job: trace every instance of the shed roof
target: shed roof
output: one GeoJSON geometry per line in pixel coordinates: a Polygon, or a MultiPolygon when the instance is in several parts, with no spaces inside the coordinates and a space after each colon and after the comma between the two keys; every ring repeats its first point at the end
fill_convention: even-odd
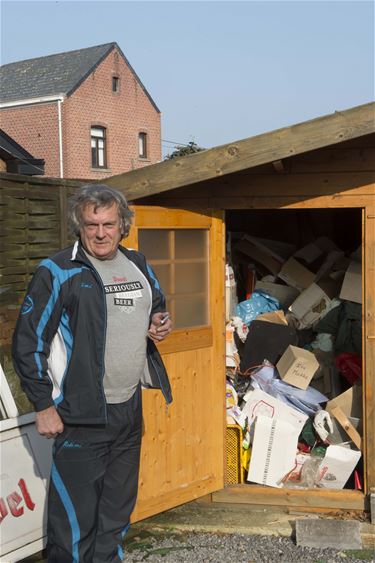
{"type": "Polygon", "coordinates": [[[294,125],[220,146],[190,155],[170,160],[125,173],[106,179],[106,183],[123,191],[130,201],[210,180],[265,164],[279,161],[300,154],[375,133],[375,101],[364,105],[358,106],[294,125]]]}
{"type": "Polygon", "coordinates": [[[34,157],[25,149],[4,131],[0,128],[0,158],[4,160],[7,164],[7,171],[9,172],[28,175],[44,175],[44,166],[45,162],[44,159],[38,159],[34,157]]]}
{"type": "Polygon", "coordinates": [[[115,41],[106,44],[70,51],[7,64],[0,67],[0,102],[20,101],[26,99],[30,99],[64,94],[70,96],[79,86],[107,56],[114,48],[118,49],[121,55],[155,108],[159,112],[157,107],[139,78],[115,41]]]}

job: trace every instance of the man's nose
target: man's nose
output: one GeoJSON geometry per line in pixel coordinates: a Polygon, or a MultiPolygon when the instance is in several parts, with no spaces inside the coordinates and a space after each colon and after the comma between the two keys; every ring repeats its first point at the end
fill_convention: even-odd
{"type": "Polygon", "coordinates": [[[104,238],[105,234],[105,230],[103,225],[98,225],[97,227],[96,234],[97,238],[104,238]]]}

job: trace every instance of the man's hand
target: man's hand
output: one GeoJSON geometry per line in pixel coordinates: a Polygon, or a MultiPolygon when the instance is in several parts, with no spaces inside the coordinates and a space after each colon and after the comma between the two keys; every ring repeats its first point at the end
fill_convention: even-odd
{"type": "Polygon", "coordinates": [[[52,406],[48,408],[43,410],[36,413],[36,427],[39,434],[48,438],[55,438],[58,434],[62,433],[64,429],[64,425],[62,420],[55,407],[52,406]]]}
{"type": "Polygon", "coordinates": [[[161,312],[155,313],[152,317],[152,321],[148,332],[148,336],[156,343],[160,342],[168,336],[172,329],[172,322],[169,316],[169,312],[161,312]]]}

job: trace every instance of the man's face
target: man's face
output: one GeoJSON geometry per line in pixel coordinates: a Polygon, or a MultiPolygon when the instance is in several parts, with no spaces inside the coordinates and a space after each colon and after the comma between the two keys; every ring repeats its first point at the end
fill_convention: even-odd
{"type": "Polygon", "coordinates": [[[83,246],[88,253],[99,260],[111,260],[116,254],[119,243],[122,237],[121,232],[121,224],[118,212],[118,205],[115,203],[108,207],[99,207],[95,210],[94,204],[87,204],[82,210],[82,225],[80,232],[81,239],[83,246]]]}

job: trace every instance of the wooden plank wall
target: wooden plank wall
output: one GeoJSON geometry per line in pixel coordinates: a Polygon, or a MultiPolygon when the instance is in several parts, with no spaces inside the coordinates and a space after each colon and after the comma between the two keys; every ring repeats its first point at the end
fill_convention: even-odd
{"type": "Polygon", "coordinates": [[[3,174],[0,177],[0,267],[1,283],[0,306],[0,360],[21,413],[32,409],[18,386],[18,380],[14,375],[10,354],[11,340],[19,309],[29,282],[39,262],[65,246],[69,238],[67,228],[67,199],[80,184],[77,182],[3,174]]]}

